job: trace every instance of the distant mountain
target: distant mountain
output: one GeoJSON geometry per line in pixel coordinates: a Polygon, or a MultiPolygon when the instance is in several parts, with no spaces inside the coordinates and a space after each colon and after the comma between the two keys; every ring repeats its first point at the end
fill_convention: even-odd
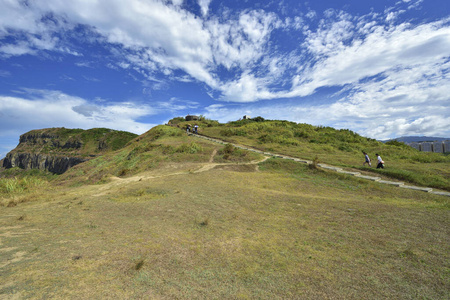
{"type": "Polygon", "coordinates": [[[450,140],[450,138],[436,137],[418,136],[405,136],[403,137],[395,138],[387,141],[395,140],[401,142],[407,143],[418,142],[428,142],[441,141],[450,140]]]}

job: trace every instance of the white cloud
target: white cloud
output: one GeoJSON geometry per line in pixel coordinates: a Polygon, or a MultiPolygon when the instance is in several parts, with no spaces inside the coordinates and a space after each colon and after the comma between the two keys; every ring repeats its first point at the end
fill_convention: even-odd
{"type": "Polygon", "coordinates": [[[312,19],[316,18],[317,14],[315,11],[311,10],[306,14],[306,16],[307,18],[312,19]]]}
{"type": "Polygon", "coordinates": [[[268,50],[266,46],[270,38],[271,32],[276,28],[282,25],[276,15],[272,13],[267,13],[260,11],[245,11],[240,14],[238,19],[231,19],[224,23],[217,18],[208,21],[206,25],[211,35],[210,45],[214,58],[214,62],[219,65],[222,65],[228,69],[235,67],[245,70],[252,68],[262,56],[267,54],[268,50]]]}
{"type": "MultiPolygon", "coordinates": [[[[0,39],[7,36],[13,37],[12,43],[1,43],[0,54],[5,57],[29,54],[37,55],[44,50],[82,56],[82,52],[69,47],[64,39],[78,23],[86,26],[86,40],[96,40],[112,51],[117,60],[115,65],[109,64],[110,68],[134,70],[150,81],[144,89],[167,89],[167,80],[206,83],[209,95],[215,93],[221,101],[247,103],[262,100],[306,97],[312,95],[320,88],[333,87],[338,90],[339,101],[323,106],[278,106],[280,117],[286,113],[293,120],[307,119],[314,124],[318,120],[341,126],[352,126],[370,135],[389,135],[395,132],[412,132],[414,128],[431,124],[426,132],[436,132],[443,129],[435,120],[448,125],[450,85],[449,72],[450,27],[448,19],[415,25],[399,20],[405,9],[417,9],[423,0],[404,0],[380,13],[373,12],[356,17],[342,11],[326,10],[321,21],[315,11],[309,11],[305,16],[289,17],[282,21],[275,13],[262,10],[224,11],[222,15],[213,15],[208,11],[212,0],[196,0],[204,17],[196,16],[183,8],[184,0],[161,1],[121,0],[75,1],[39,0],[24,2],[12,0],[0,0],[0,39]],[[276,43],[277,33],[283,33],[294,39],[287,49],[276,43]],[[307,24],[312,19],[319,25],[307,24]]],[[[24,108],[39,102],[44,107],[56,107],[69,120],[73,118],[89,126],[95,121],[108,125],[108,120],[117,120],[125,126],[142,126],[133,121],[134,114],[120,120],[114,107],[123,108],[130,113],[151,114],[151,110],[137,111],[128,104],[101,106],[67,95],[53,102],[48,98],[32,100],[0,97],[3,106],[6,99],[19,101],[24,108]],[[57,103],[64,103],[76,109],[65,109],[57,103]]],[[[247,104],[252,111],[273,113],[273,109],[267,104],[261,108],[247,104]]],[[[218,115],[227,107],[209,106],[210,111],[218,115]]],[[[174,101],[169,103],[181,109],[182,105],[174,101]]],[[[49,113],[43,110],[44,121],[49,113]]],[[[77,66],[88,66],[80,62],[77,66]]],[[[236,116],[243,114],[236,111],[236,116]]]]}
{"type": "Polygon", "coordinates": [[[198,3],[201,9],[203,16],[207,16],[208,14],[209,6],[212,0],[198,0],[198,3]]]}
{"type": "MultiPolygon", "coordinates": [[[[446,54],[449,47],[449,27],[446,21],[414,26],[407,24],[385,26],[386,18],[391,20],[403,11],[398,8],[388,8],[383,16],[372,13],[356,18],[342,11],[328,10],[324,12],[325,19],[320,20],[317,30],[308,29],[298,34],[306,34],[305,42],[291,53],[297,55],[305,55],[305,49],[311,56],[304,56],[303,66],[299,64],[297,74],[281,73],[277,76],[270,72],[253,72],[261,69],[260,60],[264,59],[267,63],[261,67],[276,66],[268,60],[275,60],[279,73],[290,68],[280,63],[287,53],[274,53],[270,43],[274,29],[302,30],[304,20],[298,17],[290,22],[293,26],[287,26],[275,14],[259,10],[242,11],[237,17],[225,19],[215,16],[204,20],[181,8],[182,0],[168,2],[131,0],[126,2],[114,0],[60,2],[56,0],[38,0],[28,3],[6,0],[0,0],[6,9],[0,15],[0,32],[13,34],[22,31],[27,33],[25,40],[19,40],[15,43],[1,45],[0,52],[5,56],[35,54],[40,50],[52,50],[78,55],[83,55],[64,46],[64,42],[50,33],[61,27],[65,30],[72,28],[77,24],[84,24],[114,44],[120,45],[127,50],[120,54],[125,60],[117,64],[123,67],[133,66],[152,72],[159,71],[169,76],[174,70],[181,69],[193,78],[216,90],[224,92],[223,100],[233,101],[221,87],[228,86],[238,90],[242,85],[244,96],[236,100],[255,101],[263,98],[292,97],[309,95],[320,87],[354,83],[365,77],[385,72],[395,66],[400,65],[407,68],[418,60],[432,63],[446,54]],[[287,75],[294,79],[291,90],[273,91],[268,87],[287,75]],[[238,73],[238,78],[223,80],[217,70],[221,66],[238,73]],[[246,74],[252,74],[258,85],[257,90],[247,79],[246,74]],[[50,12],[54,21],[46,22],[41,19],[50,12]]],[[[197,0],[205,15],[211,0],[197,0]]],[[[406,5],[417,4],[421,1],[411,1],[406,5]]]]}
{"type": "Polygon", "coordinates": [[[39,25],[39,23],[35,22],[37,16],[36,12],[23,5],[23,2],[19,1],[11,0],[1,0],[0,5],[2,8],[0,11],[0,37],[5,36],[10,29],[17,30],[21,30],[32,34],[41,33],[42,29],[39,25]]]}
{"type": "Polygon", "coordinates": [[[9,77],[11,76],[11,72],[4,70],[0,70],[0,77],[9,77]]]}
{"type": "Polygon", "coordinates": [[[171,0],[173,4],[177,6],[181,6],[183,4],[184,0],[171,0]]]}
{"type": "Polygon", "coordinates": [[[14,133],[19,135],[33,129],[56,127],[81,128],[86,129],[98,127],[103,127],[132,132],[140,134],[155,126],[152,124],[141,123],[134,120],[142,117],[152,115],[157,112],[147,105],[139,105],[127,102],[108,104],[102,104],[98,102],[90,102],[81,98],[68,95],[57,91],[38,90],[26,90],[27,94],[32,97],[28,99],[20,97],[14,97],[0,96],[0,108],[1,116],[0,121],[1,135],[14,133]]]}
{"type": "Polygon", "coordinates": [[[167,101],[163,102],[158,102],[154,104],[155,107],[160,110],[168,111],[173,113],[190,109],[191,110],[196,109],[196,111],[199,107],[199,103],[195,101],[192,101],[173,97],[167,101]]]}
{"type": "Polygon", "coordinates": [[[403,119],[397,119],[381,124],[375,124],[373,128],[366,130],[367,134],[382,139],[386,139],[392,137],[392,132],[396,132],[396,137],[403,136],[425,135],[426,136],[441,136],[449,134],[448,129],[450,125],[450,117],[434,116],[430,116],[413,120],[403,119]]]}
{"type": "Polygon", "coordinates": [[[28,43],[23,42],[19,42],[15,44],[9,44],[0,46],[0,55],[7,57],[14,56],[18,56],[26,54],[35,54],[36,52],[35,50],[31,49],[28,43]]]}

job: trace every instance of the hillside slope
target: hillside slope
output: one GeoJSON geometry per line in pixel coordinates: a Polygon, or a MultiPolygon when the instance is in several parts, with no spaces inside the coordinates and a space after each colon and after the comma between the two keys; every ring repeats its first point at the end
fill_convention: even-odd
{"type": "MultiPolygon", "coordinates": [[[[222,124],[207,119],[200,123],[200,133],[230,142],[253,147],[262,150],[325,163],[337,166],[355,169],[359,171],[374,173],[391,178],[422,186],[427,186],[450,191],[450,154],[421,152],[400,142],[392,141],[385,143],[361,136],[354,132],[344,129],[339,130],[329,127],[314,126],[306,124],[298,124],[293,122],[272,120],[264,120],[260,117],[253,120],[244,120],[222,124]],[[367,152],[373,161],[373,169],[363,165],[364,160],[363,151],[367,152]],[[386,169],[376,169],[376,154],[380,154],[385,163],[386,169]]],[[[184,128],[187,122],[179,122],[175,124],[180,128],[184,128]]]]}
{"type": "MultiPolygon", "coordinates": [[[[386,143],[363,137],[349,130],[338,130],[328,127],[316,127],[311,125],[282,121],[258,121],[246,120],[224,124],[208,120],[198,121],[201,134],[219,139],[231,143],[245,145],[261,150],[352,169],[369,174],[374,172],[378,176],[399,180],[416,185],[435,188],[450,191],[450,155],[420,152],[402,143],[394,141],[386,143]],[[376,169],[376,160],[371,168],[363,165],[364,157],[361,151],[367,151],[372,159],[376,159],[375,153],[380,154],[386,163],[386,169],[376,169]]],[[[178,120],[170,126],[163,125],[157,126],[132,141],[125,147],[99,157],[74,169],[62,178],[70,177],[74,180],[93,183],[104,180],[109,176],[125,176],[134,174],[164,165],[176,165],[181,162],[193,162],[208,161],[210,152],[218,146],[198,139],[189,139],[185,132],[186,122],[178,120]]],[[[219,157],[223,160],[249,161],[257,159],[257,154],[239,150],[219,157]]]]}
{"type": "Polygon", "coordinates": [[[211,154],[214,150],[220,150],[217,156],[215,154],[212,162],[229,162],[231,161],[243,163],[260,159],[261,155],[235,149],[218,149],[217,145],[213,143],[205,141],[194,140],[185,134],[185,132],[176,127],[161,125],[155,127],[133,140],[123,148],[113,152],[107,153],[88,162],[77,166],[73,168],[61,176],[59,180],[65,182],[92,183],[103,182],[112,176],[117,176],[121,177],[133,175],[145,171],[150,171],[157,168],[160,172],[163,167],[169,170],[187,167],[191,164],[210,162],[211,154]]]}

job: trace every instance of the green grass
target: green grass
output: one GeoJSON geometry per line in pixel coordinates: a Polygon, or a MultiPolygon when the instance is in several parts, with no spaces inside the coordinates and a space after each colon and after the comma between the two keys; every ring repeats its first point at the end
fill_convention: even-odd
{"type": "Polygon", "coordinates": [[[306,124],[298,124],[286,121],[261,121],[243,120],[236,122],[232,122],[218,126],[203,127],[201,132],[206,135],[222,139],[229,142],[252,146],[259,149],[311,160],[317,157],[319,161],[333,165],[360,169],[379,173],[387,177],[404,180],[414,184],[446,190],[450,190],[450,155],[446,154],[420,152],[402,143],[394,142],[384,143],[368,138],[363,137],[349,130],[338,130],[328,127],[319,127],[306,124]],[[367,168],[362,168],[364,157],[361,152],[365,150],[376,163],[375,153],[379,153],[386,163],[386,169],[377,171],[367,168]]]}
{"type": "Polygon", "coordinates": [[[37,194],[42,191],[48,186],[48,182],[44,179],[37,177],[27,176],[23,176],[19,178],[18,177],[10,178],[0,178],[0,206],[6,206],[10,207],[15,206],[20,203],[32,201],[36,200],[38,198],[37,194]]]}
{"type": "Polygon", "coordinates": [[[218,151],[218,155],[213,157],[213,162],[246,162],[260,158],[260,155],[251,153],[233,148],[224,153],[221,147],[214,143],[193,137],[187,136],[181,129],[168,126],[157,126],[117,151],[108,153],[83,164],[78,165],[72,168],[60,177],[60,181],[69,181],[73,184],[88,183],[101,183],[107,181],[109,176],[132,176],[141,172],[150,171],[170,165],[184,163],[205,163],[209,161],[214,151],[218,151]]]}

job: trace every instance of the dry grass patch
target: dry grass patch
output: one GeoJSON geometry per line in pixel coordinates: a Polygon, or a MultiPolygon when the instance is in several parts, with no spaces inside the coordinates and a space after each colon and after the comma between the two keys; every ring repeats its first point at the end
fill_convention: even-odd
{"type": "Polygon", "coordinates": [[[216,169],[201,173],[137,180],[124,185],[108,184],[70,188],[47,197],[58,201],[39,201],[10,208],[0,207],[0,234],[2,247],[18,247],[9,253],[0,252],[1,260],[11,260],[13,253],[24,252],[22,259],[0,269],[3,278],[12,285],[0,288],[0,296],[11,297],[18,291],[25,298],[49,297],[62,299],[89,298],[167,298],[171,299],[220,298],[258,298],[263,299],[322,298],[357,299],[390,298],[395,299],[421,298],[442,299],[448,297],[450,284],[447,274],[449,266],[449,211],[447,198],[378,185],[348,177],[310,169],[305,165],[290,162],[284,163],[274,159],[260,164],[261,172],[239,172],[216,169]],[[109,194],[97,195],[99,187],[109,188],[109,194]],[[136,201],[137,197],[147,198],[152,201],[136,201]],[[16,219],[26,214],[24,221],[16,219]]]}

